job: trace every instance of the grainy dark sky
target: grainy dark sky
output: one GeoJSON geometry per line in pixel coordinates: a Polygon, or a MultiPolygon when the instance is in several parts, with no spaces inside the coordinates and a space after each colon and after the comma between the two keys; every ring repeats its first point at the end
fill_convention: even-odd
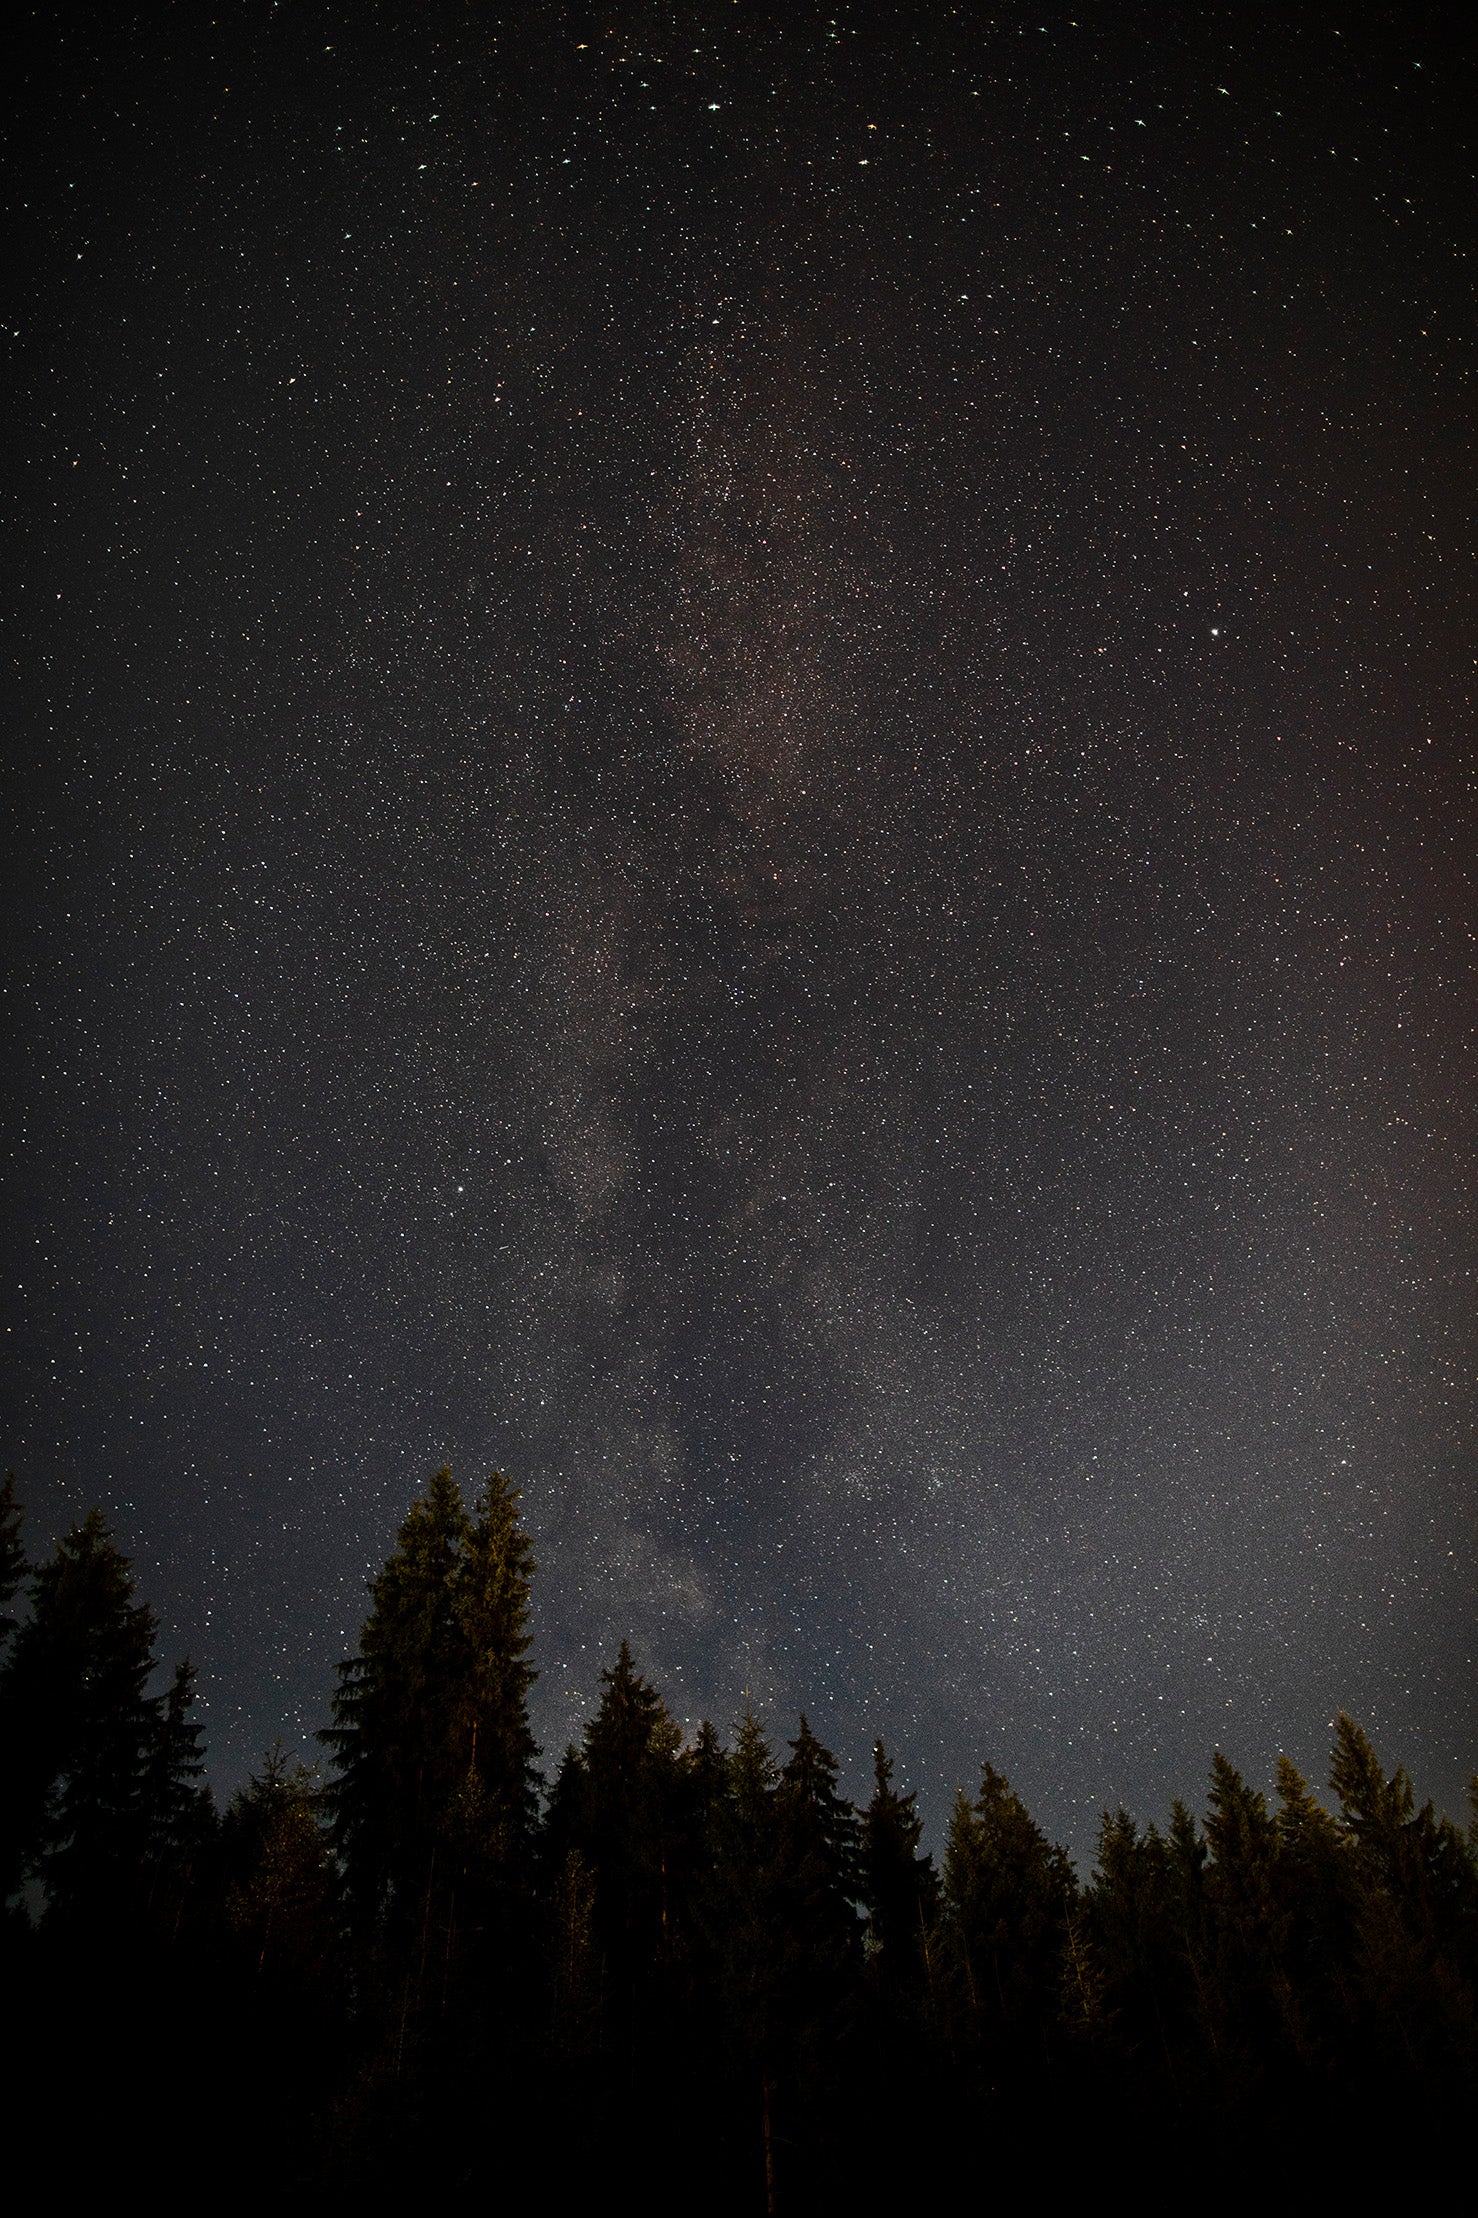
{"type": "Polygon", "coordinates": [[[988,1755],[1080,1852],[1105,1801],[1151,1816],[1200,1789],[1216,1743],[1261,1782],[1282,1746],[1316,1775],[1341,1705],[1448,1807],[1478,1756],[1474,1653],[1471,143],[1473,92],[1420,10],[1335,9],[1295,27],[1247,8],[1001,12],[934,6],[325,7],[38,8],[13,113],[11,362],[10,1197],[6,1441],[39,1543],[100,1500],[178,1650],[197,1659],[217,1781],[316,1727],[399,1517],[432,1467],[515,1473],[537,1543],[538,1729],[557,1754],[623,1633],[681,1717],[731,1720],[746,1692],[782,1735],[803,1703],[857,1788],[880,1730],[933,1815],[988,1755]]]}

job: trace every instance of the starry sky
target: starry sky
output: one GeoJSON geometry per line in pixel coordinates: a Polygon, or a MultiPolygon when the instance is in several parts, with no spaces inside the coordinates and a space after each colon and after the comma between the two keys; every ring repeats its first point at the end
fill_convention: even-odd
{"type": "Polygon", "coordinates": [[[309,1746],[401,1515],[433,1467],[514,1473],[536,1543],[537,1731],[551,1755],[577,1730],[622,1635],[684,1720],[754,1705],[783,1737],[802,1703],[858,1792],[882,1731],[932,1821],[988,1756],[1081,1857],[1105,1802],[1158,1818],[1222,1748],[1261,1783],[1281,1748],[1319,1776],[1336,1707],[1450,1809],[1478,1758],[1474,1557],[1471,214],[1473,93],[1421,9],[1337,8],[1295,25],[1237,7],[1029,13],[933,5],[231,5],[38,9],[11,108],[9,404],[6,1438],[36,1550],[94,1501],[109,1513],[175,1653],[196,1659],[214,1777],[229,1792],[275,1739],[309,1746]]]}

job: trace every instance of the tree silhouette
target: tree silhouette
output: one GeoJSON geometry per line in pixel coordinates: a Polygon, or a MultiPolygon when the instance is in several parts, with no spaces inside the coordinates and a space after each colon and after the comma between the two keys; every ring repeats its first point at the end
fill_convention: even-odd
{"type": "Polygon", "coordinates": [[[527,1659],[532,1552],[517,1519],[517,1495],[500,1473],[492,1475],[470,1518],[450,1472],[442,1469],[403,1522],[395,1550],[375,1579],[358,1653],[343,1665],[332,1726],[323,1733],[340,1776],[332,1794],[335,1840],[343,1861],[351,1915],[364,1936],[378,1933],[394,1953],[429,1955],[432,1924],[447,1944],[460,1881],[463,1914],[523,1867],[535,1806],[534,1746],[526,1712],[533,1671],[527,1659]]]}
{"type": "Polygon", "coordinates": [[[21,1540],[22,1512],[16,1497],[14,1473],[7,1473],[0,1485],[0,1652],[4,1649],[18,1624],[18,1619],[9,1613],[9,1606],[28,1579],[29,1569],[21,1540]]]}
{"type": "Polygon", "coordinates": [[[145,1689],[155,1666],[156,1620],[147,1606],[134,1600],[130,1568],[97,1510],[68,1532],[34,1577],[32,1615],[15,1634],[0,1685],[0,1723],[14,1799],[8,1884],[32,1873],[43,1884],[48,1919],[116,1923],[137,1910],[140,1878],[159,1815],[151,1803],[164,1786],[158,1757],[169,1722],[145,1689]]]}

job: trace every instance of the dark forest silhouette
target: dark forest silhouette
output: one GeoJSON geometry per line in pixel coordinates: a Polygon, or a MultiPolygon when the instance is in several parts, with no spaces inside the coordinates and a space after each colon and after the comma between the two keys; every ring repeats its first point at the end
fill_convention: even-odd
{"type": "Polygon", "coordinates": [[[881,1741],[865,1808],[839,1793],[837,1764],[805,1722],[779,1747],[746,1708],[726,1746],[708,1723],[688,1742],[623,1643],[580,1741],[543,1782],[528,1719],[531,1552],[509,1481],[495,1473],[471,1506],[443,1470],[403,1523],[323,1733],[327,1777],[274,1754],[219,1816],[208,1792],[187,1664],[157,1694],[157,1626],[98,1512],[29,1568],[12,1483],[0,1493],[0,1612],[0,1656],[5,2013],[17,2056],[7,2075],[21,2131],[53,2136],[73,2180],[113,2178],[124,2159],[148,2180],[206,2178],[220,2201],[238,2164],[268,2190],[368,2202],[436,2192],[532,2200],[547,2209],[879,2210],[965,2187],[975,2202],[1012,2166],[1038,2186],[1194,2164],[1204,2205],[1212,2150],[1276,2151],[1454,2141],[1478,2091],[1478,1806],[1467,1837],[1383,1768],[1358,1725],[1337,1720],[1327,1809],[1284,1759],[1272,1804],[1215,1753],[1204,1819],[1179,1802],[1165,1830],[1106,1812],[1086,1882],[991,1764],[955,1802],[938,1870],[881,1741]]]}

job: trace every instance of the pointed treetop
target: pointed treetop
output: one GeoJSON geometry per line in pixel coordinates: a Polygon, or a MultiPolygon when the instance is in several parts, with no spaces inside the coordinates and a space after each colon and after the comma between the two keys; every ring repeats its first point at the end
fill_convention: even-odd
{"type": "Polygon", "coordinates": [[[622,1639],[614,1667],[601,1672],[604,1690],[599,1706],[585,1728],[583,1751],[585,1764],[592,1772],[605,1765],[631,1773],[652,1759],[674,1759],[681,1744],[681,1733],[657,1690],[637,1672],[628,1643],[622,1639]]]}
{"type": "Polygon", "coordinates": [[[1415,1800],[1411,1784],[1403,1768],[1399,1766],[1388,1781],[1367,1735],[1351,1718],[1340,1712],[1335,1723],[1336,1740],[1331,1759],[1331,1785],[1340,1802],[1342,1828],[1363,1847],[1393,1848],[1398,1834],[1411,1817],[1415,1800]]]}
{"type": "Polygon", "coordinates": [[[7,1473],[0,1485],[0,1646],[15,1631],[18,1621],[9,1611],[8,1605],[26,1581],[29,1570],[20,1538],[22,1512],[16,1498],[14,1473],[7,1473]]]}
{"type": "Polygon", "coordinates": [[[1250,1788],[1219,1749],[1213,1754],[1209,1806],[1205,1829],[1211,1855],[1217,1864],[1263,1860],[1272,1854],[1274,1831],[1262,1793],[1250,1788]]]}
{"type": "Polygon", "coordinates": [[[763,1726],[746,1701],[745,1710],[736,1727],[733,1747],[730,1756],[730,1773],[735,1804],[745,1821],[754,1821],[759,1817],[776,1790],[779,1773],[763,1726]]]}

